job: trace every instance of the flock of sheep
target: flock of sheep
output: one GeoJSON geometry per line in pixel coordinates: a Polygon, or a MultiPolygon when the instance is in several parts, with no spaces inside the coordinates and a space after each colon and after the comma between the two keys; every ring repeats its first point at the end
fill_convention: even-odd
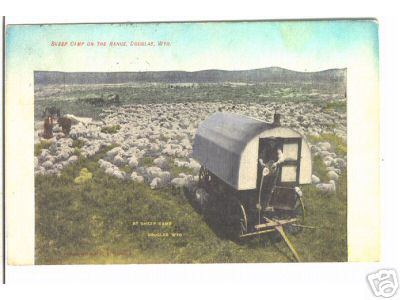
{"type": "MultiPolygon", "coordinates": [[[[69,136],[65,137],[60,128],[54,127],[54,137],[48,141],[52,143],[48,149],[43,149],[35,158],[35,174],[53,174],[58,175],[64,167],[78,160],[76,145],[79,145],[79,154],[85,157],[93,156],[106,146],[116,145],[98,161],[99,166],[109,175],[125,180],[131,180],[137,182],[144,182],[154,189],[171,185],[175,187],[193,187],[198,179],[199,164],[191,157],[193,140],[199,123],[211,114],[217,111],[228,111],[253,117],[271,122],[275,111],[279,111],[282,116],[281,123],[298,131],[304,135],[311,135],[318,136],[324,133],[335,133],[338,137],[346,138],[346,112],[326,111],[316,104],[304,102],[266,103],[235,104],[222,102],[194,102],[159,104],[138,104],[126,105],[104,109],[99,116],[101,120],[94,120],[87,118],[81,118],[70,115],[73,124],[69,136]],[[118,128],[115,132],[105,132],[103,127],[118,128]],[[178,174],[171,169],[186,171],[178,174]]],[[[327,141],[311,145],[312,155],[321,157],[328,172],[329,182],[322,183],[318,177],[313,175],[313,182],[319,190],[333,194],[336,190],[336,184],[341,174],[346,167],[346,157],[341,157],[332,151],[332,147],[327,141]]],[[[39,130],[36,134],[41,135],[39,130]]]]}

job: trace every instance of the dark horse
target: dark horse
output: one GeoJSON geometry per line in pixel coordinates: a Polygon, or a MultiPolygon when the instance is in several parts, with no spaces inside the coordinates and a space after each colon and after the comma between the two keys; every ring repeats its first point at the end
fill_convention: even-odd
{"type": "Polygon", "coordinates": [[[58,123],[62,128],[62,132],[63,132],[65,136],[67,136],[69,135],[72,123],[71,119],[70,119],[66,117],[61,117],[58,119],[58,123]]]}

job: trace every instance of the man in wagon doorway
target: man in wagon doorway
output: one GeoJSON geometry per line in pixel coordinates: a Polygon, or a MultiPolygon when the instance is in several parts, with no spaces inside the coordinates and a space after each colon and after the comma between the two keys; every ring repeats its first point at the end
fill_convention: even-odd
{"type": "Polygon", "coordinates": [[[285,160],[285,158],[277,140],[270,138],[266,144],[263,148],[259,160],[259,166],[261,169],[262,178],[260,184],[260,191],[259,202],[257,206],[260,211],[263,207],[265,211],[272,211],[273,209],[270,205],[270,201],[272,197],[273,190],[280,175],[281,168],[279,167],[285,160]]]}

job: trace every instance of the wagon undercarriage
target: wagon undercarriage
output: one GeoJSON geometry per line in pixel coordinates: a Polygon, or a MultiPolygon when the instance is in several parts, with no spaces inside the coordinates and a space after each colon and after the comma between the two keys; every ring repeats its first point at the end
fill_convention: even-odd
{"type": "Polygon", "coordinates": [[[271,211],[265,211],[256,208],[257,196],[257,192],[242,192],[233,190],[218,178],[203,167],[202,167],[199,174],[199,185],[206,190],[209,196],[207,200],[203,205],[202,210],[204,214],[214,205],[220,205],[215,209],[226,213],[218,217],[226,219],[226,224],[231,228],[232,232],[239,240],[243,240],[262,235],[275,233],[284,241],[294,257],[296,261],[300,262],[301,260],[299,255],[288,237],[287,233],[291,233],[295,234],[299,232],[304,228],[312,228],[314,227],[304,225],[305,213],[305,209],[301,197],[297,197],[296,204],[293,209],[289,209],[285,206],[281,207],[278,205],[271,211]]]}

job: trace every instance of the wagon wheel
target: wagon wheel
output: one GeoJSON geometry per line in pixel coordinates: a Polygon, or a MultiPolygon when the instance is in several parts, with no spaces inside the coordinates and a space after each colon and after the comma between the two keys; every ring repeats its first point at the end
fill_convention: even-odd
{"type": "Polygon", "coordinates": [[[299,210],[298,212],[298,216],[300,216],[301,220],[300,218],[300,223],[303,224],[305,223],[305,219],[306,215],[305,210],[304,202],[301,197],[298,197],[299,204],[298,206],[299,210]]]}
{"type": "Polygon", "coordinates": [[[226,220],[224,222],[226,227],[226,232],[229,236],[229,237],[238,242],[240,241],[240,236],[248,232],[248,218],[245,207],[241,202],[237,201],[231,201],[226,208],[226,212],[225,216],[220,216],[226,220]]]}
{"type": "Polygon", "coordinates": [[[246,212],[243,205],[241,203],[240,205],[240,220],[239,218],[240,226],[240,230],[239,234],[242,235],[247,233],[248,227],[248,221],[247,217],[246,212]]]}
{"type": "Polygon", "coordinates": [[[296,221],[295,225],[289,224],[285,226],[284,226],[286,231],[290,233],[295,234],[301,232],[303,228],[300,226],[296,226],[296,224],[299,225],[304,225],[305,221],[305,208],[304,203],[301,197],[297,196],[296,206],[293,212],[292,216],[297,218],[297,223],[296,221]]]}
{"type": "Polygon", "coordinates": [[[200,168],[199,175],[199,183],[200,185],[204,185],[208,184],[211,180],[210,174],[209,173],[207,169],[203,166],[200,168]]]}

